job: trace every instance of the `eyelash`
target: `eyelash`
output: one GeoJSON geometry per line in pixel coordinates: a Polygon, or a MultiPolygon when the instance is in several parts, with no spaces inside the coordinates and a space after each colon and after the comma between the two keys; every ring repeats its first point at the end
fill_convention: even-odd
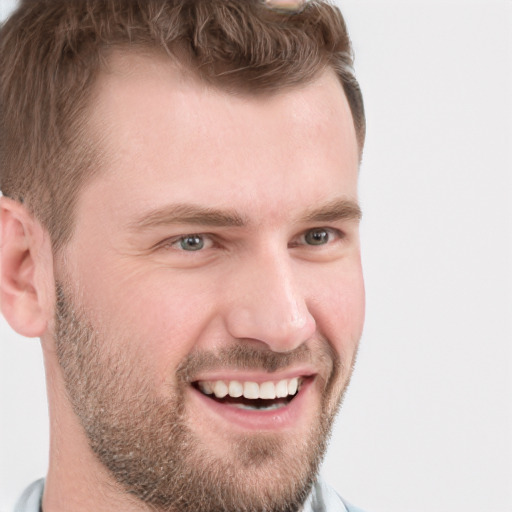
{"type": "MultiPolygon", "coordinates": [[[[211,246],[216,245],[215,240],[213,235],[202,233],[190,233],[192,234],[183,235],[176,237],[171,238],[164,241],[159,245],[161,248],[169,250],[174,248],[172,247],[188,238],[200,237],[203,240],[211,240],[211,246]]],[[[186,251],[183,249],[174,249],[180,252],[200,252],[204,250],[202,246],[200,250],[194,251],[186,251]]]]}
{"type": "MultiPolygon", "coordinates": [[[[309,229],[300,235],[299,239],[304,239],[309,234],[316,232],[323,232],[327,233],[330,237],[328,241],[324,244],[325,243],[317,244],[309,244],[303,243],[302,245],[313,247],[320,247],[330,245],[336,241],[340,241],[345,237],[345,233],[338,229],[323,227],[319,227],[317,228],[313,228],[309,229]]],[[[291,247],[297,247],[300,245],[291,243],[291,247]]]]}
{"type": "MultiPolygon", "coordinates": [[[[319,247],[329,246],[338,241],[343,240],[346,236],[344,232],[338,229],[325,227],[317,227],[306,230],[293,240],[299,239],[301,242],[292,241],[289,245],[289,247],[294,248],[302,246],[314,248],[319,247]],[[305,243],[305,237],[309,234],[316,232],[324,232],[328,234],[329,238],[326,243],[312,244],[305,243]]],[[[208,247],[201,247],[195,251],[193,250],[188,251],[182,248],[174,248],[178,252],[187,252],[191,253],[196,252],[202,252],[205,250],[219,245],[216,239],[217,237],[214,235],[206,233],[192,233],[168,239],[157,245],[158,247],[167,250],[173,249],[175,245],[189,238],[201,238],[202,242],[209,239],[210,243],[208,247]]]]}

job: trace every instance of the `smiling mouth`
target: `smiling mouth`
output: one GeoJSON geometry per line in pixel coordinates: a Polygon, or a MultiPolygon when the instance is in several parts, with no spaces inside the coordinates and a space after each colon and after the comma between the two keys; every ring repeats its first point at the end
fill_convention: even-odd
{"type": "Polygon", "coordinates": [[[193,387],[209,398],[219,403],[241,409],[257,411],[266,411],[280,409],[288,406],[291,402],[298,394],[305,381],[306,377],[295,377],[290,379],[283,379],[277,382],[271,381],[260,383],[249,381],[238,381],[234,380],[228,381],[221,380],[211,381],[197,381],[193,383],[193,387]]]}

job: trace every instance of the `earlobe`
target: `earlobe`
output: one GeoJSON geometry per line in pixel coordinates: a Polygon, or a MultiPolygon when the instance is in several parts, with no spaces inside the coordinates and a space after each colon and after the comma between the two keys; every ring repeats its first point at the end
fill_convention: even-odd
{"type": "Polygon", "coordinates": [[[4,316],[13,329],[20,334],[29,337],[40,337],[45,331],[48,323],[45,300],[47,295],[44,281],[38,278],[43,274],[38,267],[45,264],[45,258],[41,258],[43,228],[29,213],[24,206],[8,198],[2,197],[0,201],[0,307],[4,316]]]}

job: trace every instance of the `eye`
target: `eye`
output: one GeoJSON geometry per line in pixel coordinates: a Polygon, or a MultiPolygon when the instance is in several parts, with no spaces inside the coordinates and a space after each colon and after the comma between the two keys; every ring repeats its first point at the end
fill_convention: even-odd
{"type": "Polygon", "coordinates": [[[182,236],[176,239],[172,240],[165,244],[166,248],[171,248],[179,251],[196,252],[212,246],[212,242],[207,236],[199,234],[191,234],[189,235],[182,236]]]}
{"type": "Polygon", "coordinates": [[[333,241],[336,237],[341,238],[341,233],[327,228],[315,228],[310,230],[309,230],[301,237],[306,245],[316,246],[325,245],[333,241]]]}

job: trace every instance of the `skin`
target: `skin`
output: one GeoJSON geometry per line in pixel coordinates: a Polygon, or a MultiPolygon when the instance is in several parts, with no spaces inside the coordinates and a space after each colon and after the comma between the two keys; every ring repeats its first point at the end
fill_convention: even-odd
{"type": "MultiPolygon", "coordinates": [[[[264,422],[253,430],[203,406],[190,388],[183,395],[186,425],[213,457],[238,464],[233,439],[270,432],[290,453],[316,424],[322,404],[332,415],[350,377],[364,320],[364,295],[357,216],[345,207],[357,205],[358,149],[349,106],[335,74],[327,70],[310,84],[271,95],[231,95],[201,84],[159,56],[121,54],[114,57],[109,70],[99,77],[92,105],[89,128],[104,156],[102,169],[79,195],[73,239],[54,260],[47,232],[21,205],[2,197],[2,312],[15,330],[25,335],[41,337],[46,367],[51,427],[50,463],[43,504],[45,512],[98,510],[146,510],[145,504],[126,493],[91,451],[84,429],[67,395],[65,378],[56,353],[55,332],[55,281],[67,283],[105,342],[105,352],[122,348],[158,398],[166,399],[177,386],[177,373],[184,360],[198,354],[213,354],[242,345],[261,352],[290,355],[305,348],[314,353],[325,346],[341,362],[342,370],[331,383],[332,393],[325,399],[325,384],[331,368],[320,361],[294,362],[279,371],[289,376],[306,372],[314,376],[299,416],[271,427],[264,422]],[[204,214],[186,219],[176,205],[217,211],[235,217],[239,222],[210,221],[204,214]],[[198,251],[183,250],[180,237],[197,233],[205,247],[198,251]],[[324,230],[328,243],[310,246],[307,236],[314,229],[324,230]],[[324,219],[319,218],[318,209],[323,207],[324,219]]],[[[202,369],[195,378],[210,379],[238,376],[241,380],[271,380],[275,377],[258,368],[248,369],[225,366],[202,369]]],[[[254,469],[253,477],[270,486],[274,477],[266,466],[254,469]]]]}

